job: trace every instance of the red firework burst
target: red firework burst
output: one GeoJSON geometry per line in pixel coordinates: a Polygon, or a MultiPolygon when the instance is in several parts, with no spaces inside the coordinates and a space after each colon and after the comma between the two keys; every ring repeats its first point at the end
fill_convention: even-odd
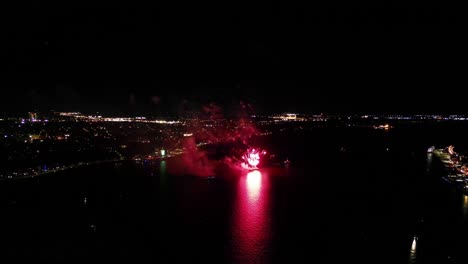
{"type": "Polygon", "coordinates": [[[266,155],[266,151],[262,151],[258,149],[250,148],[245,152],[245,153],[242,158],[244,161],[242,164],[243,167],[249,169],[256,169],[258,164],[260,163],[261,155],[262,157],[265,153],[266,155]]]}

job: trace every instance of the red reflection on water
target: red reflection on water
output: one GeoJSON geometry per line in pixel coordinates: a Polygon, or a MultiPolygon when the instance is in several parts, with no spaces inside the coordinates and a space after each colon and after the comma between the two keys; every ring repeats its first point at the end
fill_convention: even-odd
{"type": "Polygon", "coordinates": [[[269,248],[270,236],[270,217],[268,207],[269,196],[268,189],[268,178],[259,171],[255,170],[244,175],[239,179],[239,183],[235,209],[234,213],[232,238],[233,244],[233,256],[237,263],[262,263],[266,261],[267,252],[269,248]]]}
{"type": "Polygon", "coordinates": [[[248,194],[249,198],[249,202],[250,204],[255,203],[257,202],[261,187],[262,175],[259,170],[254,170],[256,171],[249,172],[247,175],[247,180],[246,178],[248,194]]]}

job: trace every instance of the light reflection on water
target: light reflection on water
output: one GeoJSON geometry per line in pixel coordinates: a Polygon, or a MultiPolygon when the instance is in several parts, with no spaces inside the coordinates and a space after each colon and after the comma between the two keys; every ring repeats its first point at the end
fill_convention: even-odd
{"type": "Polygon", "coordinates": [[[258,200],[262,182],[262,174],[257,170],[250,172],[247,175],[247,180],[246,178],[249,200],[249,204],[255,206],[258,200]]]}
{"type": "Polygon", "coordinates": [[[432,153],[428,153],[427,155],[426,170],[428,172],[430,171],[432,164],[433,156],[432,158],[432,153]]]}
{"type": "Polygon", "coordinates": [[[268,253],[270,245],[270,217],[268,207],[270,195],[268,191],[268,175],[264,175],[261,171],[255,170],[241,176],[238,183],[237,197],[233,215],[232,244],[233,251],[232,253],[236,263],[263,263],[267,262],[266,257],[268,253]]]}
{"type": "Polygon", "coordinates": [[[168,190],[168,184],[167,179],[168,181],[166,162],[165,160],[161,160],[160,162],[159,171],[160,191],[160,196],[162,204],[164,205],[166,204],[165,202],[168,190]]]}
{"type": "Polygon", "coordinates": [[[165,176],[167,171],[166,166],[166,162],[165,160],[161,160],[160,163],[160,171],[161,175],[165,176]]]}
{"type": "Polygon", "coordinates": [[[468,197],[467,195],[463,195],[463,217],[466,222],[468,219],[468,197]]]}
{"type": "Polygon", "coordinates": [[[417,242],[417,236],[414,236],[411,247],[410,252],[409,263],[412,264],[417,263],[416,260],[417,254],[416,256],[417,242]]]}

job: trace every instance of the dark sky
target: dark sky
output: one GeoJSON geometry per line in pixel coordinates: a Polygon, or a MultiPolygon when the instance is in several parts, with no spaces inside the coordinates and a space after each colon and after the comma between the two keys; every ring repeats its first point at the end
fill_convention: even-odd
{"type": "Polygon", "coordinates": [[[257,111],[369,112],[468,112],[468,108],[463,106],[464,97],[459,94],[467,87],[463,72],[466,62],[465,17],[454,1],[356,1],[318,1],[307,5],[290,2],[279,5],[264,1],[244,4],[237,2],[210,3],[204,4],[195,1],[189,4],[184,3],[146,8],[72,8],[65,6],[34,6],[1,10],[0,83],[2,91],[0,111],[21,111],[33,109],[127,112],[178,112],[188,109],[197,109],[213,101],[228,111],[235,111],[241,102],[251,105],[257,111]]]}

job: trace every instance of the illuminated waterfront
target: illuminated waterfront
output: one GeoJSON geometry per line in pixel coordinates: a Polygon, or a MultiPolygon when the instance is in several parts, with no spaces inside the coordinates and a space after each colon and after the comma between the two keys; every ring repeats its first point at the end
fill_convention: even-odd
{"type": "Polygon", "coordinates": [[[47,259],[50,253],[62,261],[75,260],[88,261],[95,258],[105,258],[111,261],[142,261],[150,259],[164,263],[187,263],[187,258],[195,262],[214,263],[343,263],[336,255],[346,255],[349,260],[361,263],[404,263],[448,263],[452,259],[466,260],[464,251],[467,219],[467,200],[440,181],[441,168],[426,151],[428,145],[446,143],[434,141],[431,136],[415,138],[419,131],[332,128],[309,131],[292,131],[263,138],[258,142],[268,150],[265,162],[274,153],[280,161],[288,158],[291,162],[288,168],[282,163],[261,163],[258,170],[244,170],[229,167],[219,159],[213,179],[178,171],[184,161],[184,155],[148,163],[128,160],[117,163],[93,164],[29,180],[3,181],[0,185],[2,208],[7,218],[3,218],[0,227],[6,244],[4,257],[22,260],[47,259]]]}

